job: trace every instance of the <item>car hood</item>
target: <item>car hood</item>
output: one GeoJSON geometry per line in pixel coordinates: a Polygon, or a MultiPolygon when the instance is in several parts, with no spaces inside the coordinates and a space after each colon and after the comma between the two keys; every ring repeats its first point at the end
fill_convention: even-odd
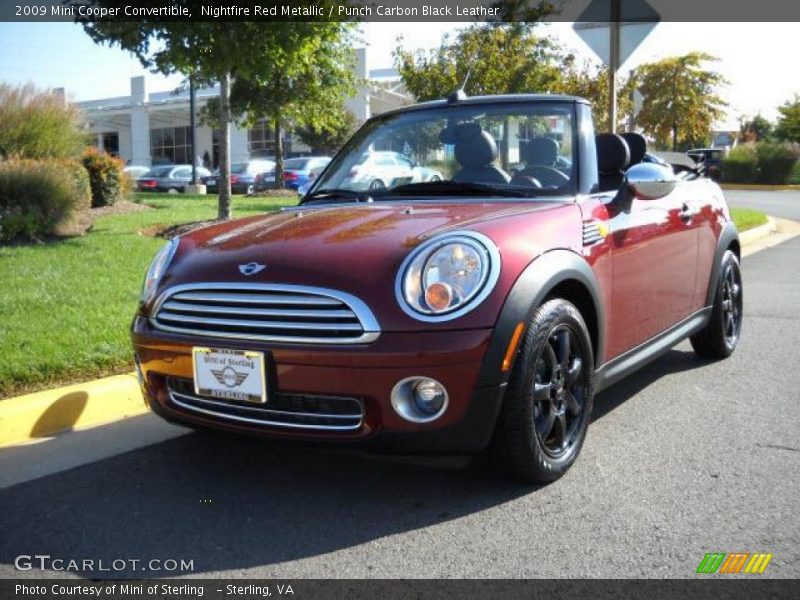
{"type": "MultiPolygon", "coordinates": [[[[178,284],[208,282],[275,283],[322,287],[350,293],[368,303],[379,318],[383,329],[407,329],[410,318],[400,310],[394,296],[394,284],[399,266],[410,251],[425,239],[450,231],[478,230],[493,239],[503,253],[522,254],[521,260],[526,264],[540,251],[539,245],[524,241],[525,231],[519,227],[537,213],[551,213],[578,208],[564,202],[473,202],[464,203],[396,203],[352,204],[309,208],[305,207],[231,221],[193,231],[183,236],[179,249],[160,285],[162,289],[178,284]],[[266,268],[251,276],[244,276],[238,267],[251,262],[263,264],[266,268]]],[[[509,268],[504,257],[503,271],[515,280],[517,267],[509,268]]],[[[483,326],[492,326],[498,309],[481,321],[483,326]]],[[[540,246],[552,245],[553,241],[543,235],[540,246]]],[[[581,220],[575,217],[577,227],[581,220]]]]}

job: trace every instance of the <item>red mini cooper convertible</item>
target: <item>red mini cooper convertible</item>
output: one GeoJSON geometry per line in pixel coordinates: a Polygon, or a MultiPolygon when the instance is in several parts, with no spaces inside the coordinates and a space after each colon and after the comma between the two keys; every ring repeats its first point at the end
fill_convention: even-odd
{"type": "Polygon", "coordinates": [[[205,227],[171,240],[151,264],[131,333],[145,397],[154,411],[172,422],[274,437],[361,445],[403,453],[476,453],[490,448],[506,471],[528,481],[554,481],[575,461],[586,436],[594,394],[626,376],[687,337],[701,356],[723,358],[734,352],[741,331],[742,299],[738,238],[719,186],[690,170],[682,171],[649,154],[641,135],[594,134],[589,104],[576,97],[545,95],[467,98],[457,93],[447,100],[424,103],[379,115],[367,121],[317,179],[295,208],[205,227]],[[441,177],[419,180],[397,165],[382,165],[365,186],[361,166],[374,154],[402,157],[413,169],[435,171],[441,177]]]}

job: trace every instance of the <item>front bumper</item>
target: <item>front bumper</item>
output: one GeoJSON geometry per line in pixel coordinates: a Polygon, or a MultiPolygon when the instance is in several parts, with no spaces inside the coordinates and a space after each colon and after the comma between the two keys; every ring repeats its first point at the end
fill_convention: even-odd
{"type": "Polygon", "coordinates": [[[273,437],[365,445],[375,450],[408,453],[475,453],[485,448],[490,440],[504,391],[504,386],[478,387],[477,382],[492,332],[488,329],[441,332],[404,333],[383,333],[378,340],[368,345],[307,346],[185,336],[153,329],[147,319],[137,316],[132,326],[132,341],[143,380],[143,391],[152,410],[169,421],[273,437]],[[262,351],[267,359],[268,396],[299,395],[310,397],[339,397],[356,399],[364,407],[361,425],[353,431],[327,431],[241,422],[211,414],[188,411],[172,402],[168,385],[170,378],[191,379],[193,375],[191,350],[194,345],[262,351]],[[420,424],[406,421],[395,412],[390,401],[391,390],[398,381],[410,376],[429,376],[441,382],[448,389],[449,405],[442,417],[430,423],[420,424]]]}

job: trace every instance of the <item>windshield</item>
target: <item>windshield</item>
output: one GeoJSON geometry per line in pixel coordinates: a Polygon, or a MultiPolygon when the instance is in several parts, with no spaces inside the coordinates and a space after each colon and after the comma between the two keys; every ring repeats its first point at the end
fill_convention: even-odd
{"type": "Polygon", "coordinates": [[[341,192],[369,192],[376,200],[424,189],[428,195],[462,192],[470,186],[503,195],[548,195],[571,192],[575,188],[573,107],[571,103],[531,102],[445,106],[399,113],[368,122],[345,147],[315,186],[311,195],[333,190],[341,192]]]}
{"type": "Polygon", "coordinates": [[[295,158],[284,161],[284,169],[299,170],[305,169],[307,165],[311,160],[307,158],[295,158]]]}
{"type": "Polygon", "coordinates": [[[151,177],[162,178],[167,177],[171,171],[175,167],[171,166],[165,167],[159,167],[153,168],[146,174],[151,177]]]}

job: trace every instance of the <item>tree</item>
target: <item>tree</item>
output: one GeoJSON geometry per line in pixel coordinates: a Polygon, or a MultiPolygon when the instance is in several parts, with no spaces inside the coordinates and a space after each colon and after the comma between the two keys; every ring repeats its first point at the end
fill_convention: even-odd
{"type": "MultiPolygon", "coordinates": [[[[585,98],[591,102],[596,131],[610,131],[609,122],[609,73],[608,68],[597,69],[585,64],[579,66],[568,60],[563,75],[562,80],[557,87],[557,91],[585,98]]],[[[633,113],[633,92],[635,88],[635,78],[633,74],[626,78],[618,75],[618,92],[617,97],[618,115],[617,129],[625,129],[625,120],[633,113]]]]}
{"type": "Polygon", "coordinates": [[[772,136],[773,130],[773,124],[759,113],[751,119],[742,121],[740,127],[740,133],[739,137],[742,142],[754,142],[767,140],[772,136]]]}
{"type": "MultiPolygon", "coordinates": [[[[222,132],[220,139],[219,218],[226,219],[231,217],[230,167],[230,129],[231,115],[230,102],[232,81],[254,77],[275,66],[291,66],[295,64],[290,59],[297,49],[304,47],[304,38],[297,39],[298,23],[271,22],[185,21],[161,20],[156,17],[133,22],[79,20],[95,42],[118,46],[134,54],[144,66],[164,74],[178,72],[193,79],[199,85],[219,84],[218,117],[222,132]]],[[[89,0],[92,6],[120,9],[127,3],[123,0],[89,0]]],[[[309,0],[297,0],[292,4],[298,8],[315,5],[327,6],[327,2],[313,3],[309,0]]]]}
{"type": "Polygon", "coordinates": [[[446,35],[438,48],[412,52],[400,46],[394,54],[396,65],[408,91],[421,101],[441,98],[461,87],[470,72],[464,91],[469,95],[527,93],[554,91],[558,86],[565,57],[560,47],[547,38],[536,35],[531,27],[523,28],[512,24],[508,26],[495,23],[474,25],[457,33],[454,39],[446,35]]]}
{"type": "Polygon", "coordinates": [[[271,61],[263,62],[246,76],[237,78],[233,86],[231,97],[232,114],[250,124],[262,118],[268,119],[272,127],[275,141],[275,179],[277,187],[283,188],[283,132],[288,125],[305,126],[320,132],[330,132],[342,127],[341,109],[346,98],[355,94],[357,80],[353,67],[355,57],[350,44],[353,25],[348,23],[328,22],[311,24],[304,22],[282,23],[280,35],[287,40],[282,46],[286,51],[276,53],[271,61]]]}
{"type": "Polygon", "coordinates": [[[309,123],[295,127],[294,132],[301,141],[310,147],[317,153],[332,155],[336,153],[352,135],[356,129],[357,123],[355,116],[343,106],[333,113],[329,127],[323,128],[319,123],[309,123]]]}
{"type": "Polygon", "coordinates": [[[703,64],[717,59],[705,53],[693,52],[682,56],[666,58],[658,62],[640,65],[636,76],[638,87],[644,97],[642,108],[637,117],[638,124],[661,145],[677,150],[679,146],[695,143],[708,138],[713,122],[724,114],[725,101],[717,94],[716,89],[726,82],[723,76],[712,70],[704,69],[703,64]]]}
{"type": "Polygon", "coordinates": [[[53,158],[77,158],[88,143],[88,138],[83,128],[79,112],[73,105],[66,102],[63,97],[49,91],[37,89],[32,83],[16,87],[0,82],[0,160],[7,158],[38,159],[53,158]]]}
{"type": "Polygon", "coordinates": [[[793,100],[788,101],[778,108],[779,116],[775,132],[776,136],[780,139],[795,142],[800,142],[800,95],[796,94],[793,100]]]}

